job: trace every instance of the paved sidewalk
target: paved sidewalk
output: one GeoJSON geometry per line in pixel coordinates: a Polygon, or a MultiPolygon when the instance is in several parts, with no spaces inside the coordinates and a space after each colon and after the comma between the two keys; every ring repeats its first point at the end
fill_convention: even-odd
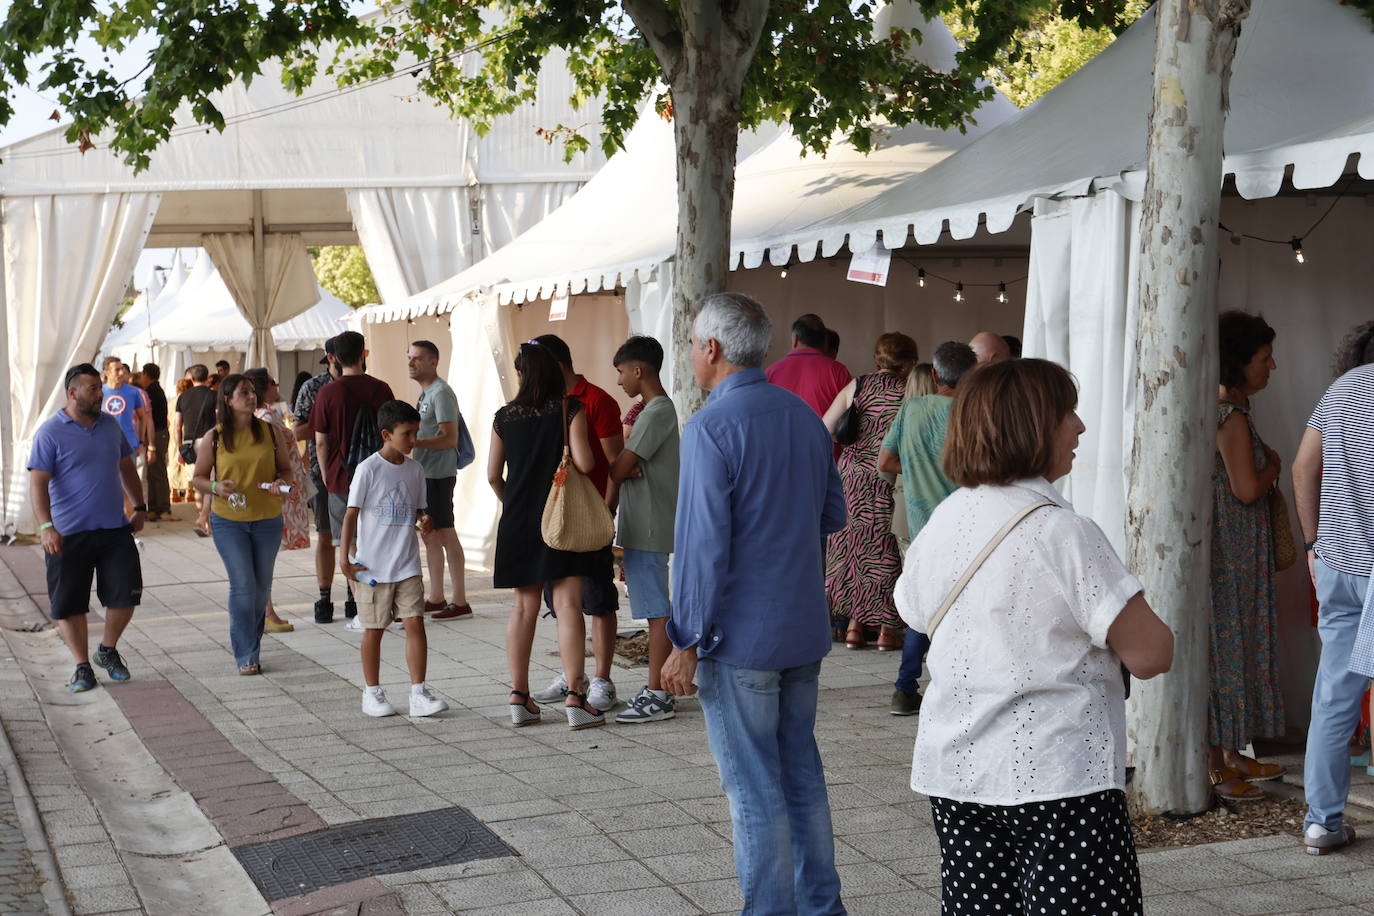
{"type": "MultiPolygon", "coordinates": [[[[369,719],[359,711],[358,634],[343,630],[338,586],[339,623],[316,627],[308,615],[315,593],[311,552],[282,553],[274,590],[278,607],[298,625],[295,633],[264,637],[263,677],[238,677],[228,652],[224,571],[210,541],[196,538],[185,521],[153,526],[144,535],[145,600],[120,647],[136,680],[73,697],[62,689],[71,667],[55,632],[2,634],[27,675],[29,701],[0,703],[0,718],[13,737],[76,913],[308,912],[544,914],[684,914],[737,912],[740,905],[731,854],[729,818],[695,700],[682,701],[675,721],[570,732],[552,709],[540,725],[513,731],[507,723],[504,631],[509,595],[470,581],[473,619],[428,623],[431,685],[450,701],[451,711],[431,720],[369,719]],[[519,854],[356,879],[289,898],[267,900],[238,863],[245,849],[327,834],[328,827],[452,807],[465,807],[519,854]]],[[[845,902],[852,914],[938,913],[938,851],[926,800],[906,788],[916,720],[887,715],[896,654],[836,649],[823,665],[818,737],[827,768],[845,902]]],[[[1374,841],[1339,855],[1308,857],[1290,836],[1142,854],[1148,914],[1374,913],[1374,841]]],[[[13,574],[41,608],[42,561],[35,548],[0,549],[0,578],[13,574]]],[[[397,701],[405,698],[404,637],[384,638],[382,681],[397,701]]],[[[535,640],[533,679],[538,687],[556,674],[554,627],[545,619],[535,640]]],[[[643,685],[643,668],[614,672],[622,699],[643,685]]]]}

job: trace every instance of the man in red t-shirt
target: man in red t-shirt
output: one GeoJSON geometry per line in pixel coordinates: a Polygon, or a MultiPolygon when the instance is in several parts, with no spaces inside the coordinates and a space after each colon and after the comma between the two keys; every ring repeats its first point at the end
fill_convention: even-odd
{"type": "MultiPolygon", "coordinates": [[[[607,491],[610,466],[623,449],[624,444],[619,405],[610,394],[574,372],[569,346],[558,335],[548,334],[535,338],[558,362],[563,373],[567,396],[581,404],[587,416],[588,437],[595,460],[594,466],[587,476],[604,498],[607,491]]],[[[616,705],[616,689],[609,676],[615,645],[619,594],[614,581],[614,568],[611,550],[608,545],[598,556],[598,574],[582,578],[583,612],[590,617],[596,670],[588,691],[588,704],[604,712],[616,705]]],[[[569,686],[560,674],[549,687],[532,695],[538,703],[558,702],[569,686]]],[[[546,586],[545,603],[552,609],[550,589],[546,586]]]]}
{"type": "MultiPolygon", "coordinates": [[[[361,333],[346,330],[334,339],[334,352],[341,368],[341,376],[320,388],[310,414],[310,423],[314,431],[317,455],[328,495],[328,514],[334,544],[340,542],[351,478],[344,461],[353,435],[355,420],[364,405],[370,406],[374,412],[394,396],[388,384],[367,374],[365,340],[361,333]]],[[[342,570],[347,557],[340,553],[339,561],[348,591],[344,615],[350,619],[356,617],[356,606],[347,573],[342,570]]],[[[316,623],[332,622],[332,609],[324,620],[317,605],[316,623]]]]}
{"type": "Polygon", "coordinates": [[[795,320],[792,326],[792,351],[766,369],[767,380],[798,395],[820,416],[824,416],[838,393],[853,379],[845,366],[821,352],[826,343],[827,330],[819,317],[809,313],[795,320]]]}

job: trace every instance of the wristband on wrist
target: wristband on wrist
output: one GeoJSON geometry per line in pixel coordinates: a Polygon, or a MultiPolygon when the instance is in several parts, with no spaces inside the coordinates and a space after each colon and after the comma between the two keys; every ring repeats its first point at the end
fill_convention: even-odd
{"type": "Polygon", "coordinates": [[[1316,541],[1311,541],[1309,542],[1305,542],[1303,546],[1304,553],[1310,552],[1315,548],[1316,541]]]}
{"type": "Polygon", "coordinates": [[[143,513],[147,513],[147,508],[146,504],[138,504],[133,507],[134,514],[143,513]]]}
{"type": "Polygon", "coordinates": [[[50,521],[40,524],[39,528],[39,532],[41,532],[54,527],[54,523],[50,521]]]}
{"type": "Polygon", "coordinates": [[[211,481],[210,491],[212,495],[217,495],[217,481],[211,481]]]}

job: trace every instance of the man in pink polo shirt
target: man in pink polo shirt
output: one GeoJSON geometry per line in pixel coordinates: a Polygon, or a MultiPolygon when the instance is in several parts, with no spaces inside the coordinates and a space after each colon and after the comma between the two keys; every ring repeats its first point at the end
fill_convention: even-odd
{"type": "Polygon", "coordinates": [[[830,407],[837,393],[851,381],[852,376],[845,366],[821,352],[826,340],[826,329],[822,320],[814,314],[805,314],[792,323],[792,350],[766,370],[767,381],[799,395],[820,417],[830,407]]]}

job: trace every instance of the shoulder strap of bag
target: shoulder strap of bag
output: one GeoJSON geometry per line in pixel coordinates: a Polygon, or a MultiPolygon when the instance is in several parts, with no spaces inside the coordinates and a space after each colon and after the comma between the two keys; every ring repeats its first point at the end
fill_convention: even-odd
{"type": "Polygon", "coordinates": [[[939,625],[972,578],[992,553],[1021,521],[1038,509],[1056,504],[1048,500],[1041,500],[1026,506],[1011,517],[975,558],[947,595],[929,624],[925,635],[928,639],[932,639],[939,625]]]}
{"type": "Polygon", "coordinates": [[[568,414],[568,399],[565,395],[561,400],[561,416],[563,431],[563,452],[565,456],[570,454],[569,438],[570,434],[570,418],[568,414]]]}

